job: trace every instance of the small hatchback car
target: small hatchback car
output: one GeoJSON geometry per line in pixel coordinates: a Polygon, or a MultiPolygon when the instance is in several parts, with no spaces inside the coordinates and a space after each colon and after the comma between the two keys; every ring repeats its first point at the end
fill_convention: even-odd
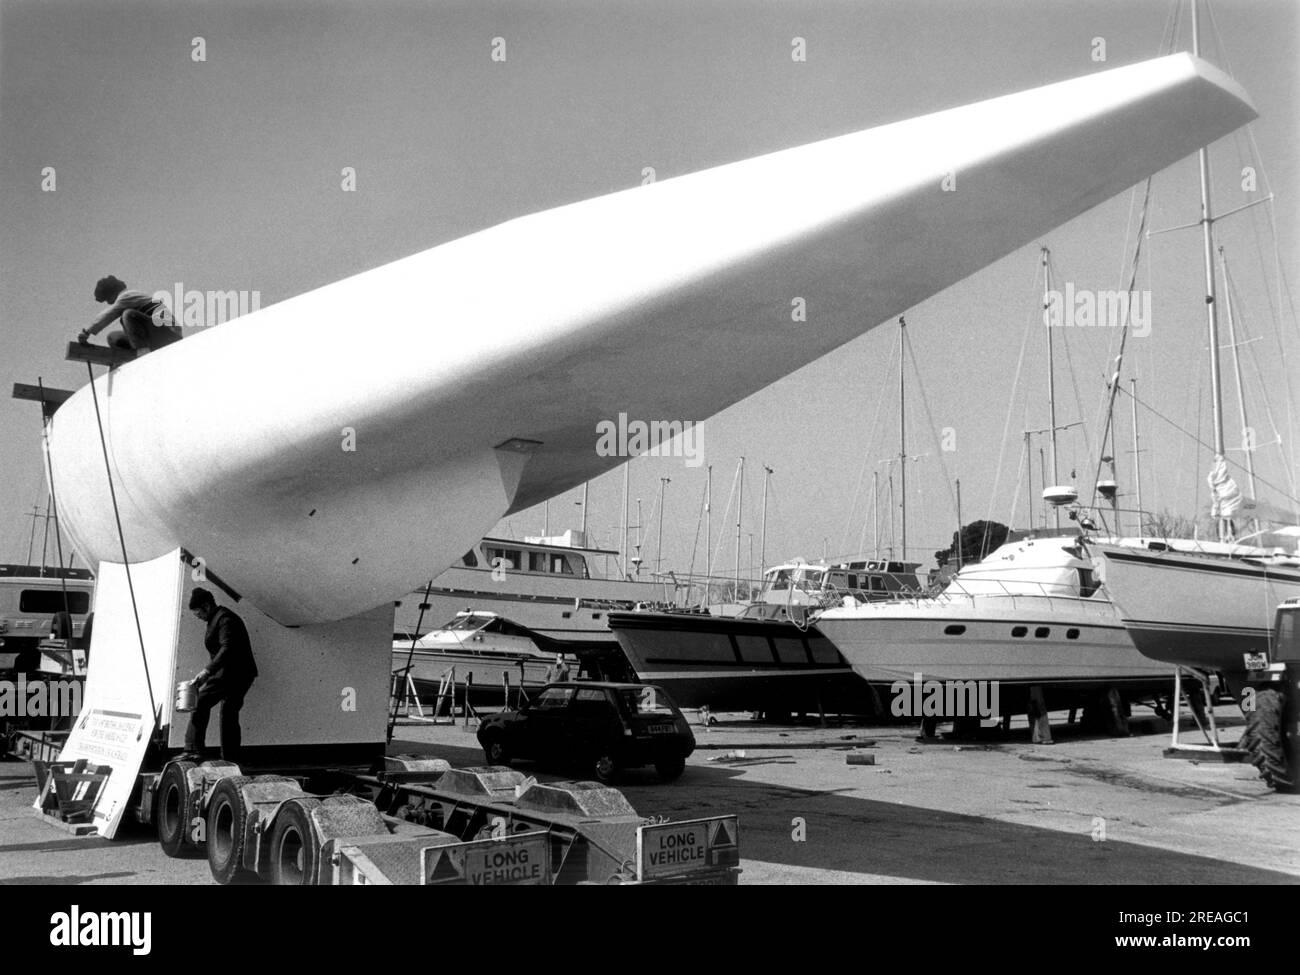
{"type": "Polygon", "coordinates": [[[668,781],[680,776],[696,744],[688,723],[667,693],[656,685],[581,681],[549,684],[518,711],[504,711],[483,719],[477,734],[489,765],[506,765],[514,758],[530,759],[558,766],[576,766],[605,784],[612,781],[620,769],[653,764],[661,777],[668,781]]]}

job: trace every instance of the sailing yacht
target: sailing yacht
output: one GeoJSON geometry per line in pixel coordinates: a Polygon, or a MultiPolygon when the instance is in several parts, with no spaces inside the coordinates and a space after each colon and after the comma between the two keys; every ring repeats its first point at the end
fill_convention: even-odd
{"type": "Polygon", "coordinates": [[[1283,600],[1300,597],[1300,556],[1286,549],[1193,540],[1144,538],[1122,538],[1111,542],[1088,541],[1087,549],[1104,562],[1106,585],[1120,609],[1122,621],[1140,652],[1153,660],[1224,674],[1232,688],[1239,688],[1247,669],[1244,655],[1271,648],[1271,628],[1276,608],[1283,600]]]}
{"type": "MultiPolygon", "coordinates": [[[[1220,361],[1217,276],[1213,262],[1215,221],[1272,198],[1263,198],[1216,217],[1211,206],[1209,152],[1204,147],[1199,152],[1206,314],[1211,386],[1214,461],[1208,478],[1219,537],[1217,541],[1141,537],[1088,543],[1089,550],[1104,562],[1107,587],[1137,648],[1148,657],[1180,666],[1221,673],[1232,690],[1241,689],[1248,670],[1245,655],[1271,649],[1271,628],[1278,603],[1300,595],[1300,518],[1295,511],[1274,506],[1244,494],[1227,471],[1220,361]],[[1236,536],[1236,522],[1246,518],[1279,526],[1280,530],[1257,530],[1251,535],[1257,542],[1270,538],[1280,545],[1243,544],[1236,536]]],[[[1230,287],[1224,287],[1230,344],[1236,361],[1237,347],[1230,287]]],[[[1242,428],[1249,428],[1239,366],[1235,369],[1242,428]]],[[[1200,54],[1198,3],[1192,2],[1193,55],[1200,54]]],[[[1253,444],[1246,446],[1246,470],[1254,496],[1253,444]]],[[[1222,269],[1227,280],[1226,257],[1222,269]]]]}

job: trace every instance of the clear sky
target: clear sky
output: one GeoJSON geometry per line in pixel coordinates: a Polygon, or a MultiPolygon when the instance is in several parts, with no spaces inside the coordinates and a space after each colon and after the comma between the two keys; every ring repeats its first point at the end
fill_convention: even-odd
{"type": "MultiPolygon", "coordinates": [[[[138,289],[258,290],[263,306],[525,213],[637,185],[647,165],[662,179],[785,147],[1155,57],[1174,6],[1166,0],[747,2],[304,2],[15,2],[0,2],[0,326],[4,380],[77,388],[85,369],[63,360],[63,346],[94,316],[93,282],[111,272],[138,289]],[[355,168],[357,192],[339,191],[343,167],[355,168]],[[793,38],[805,39],[806,61],[791,59],[793,38]],[[505,38],[506,61],[490,58],[496,37],[505,38]]],[[[1046,338],[1039,321],[1038,244],[1031,244],[907,313],[921,380],[909,396],[909,544],[914,558],[946,546],[956,521],[947,480],[961,477],[964,518],[1012,518],[1025,429],[1046,427],[1046,338]]],[[[1212,147],[1215,208],[1221,212],[1275,192],[1275,206],[1258,206],[1220,224],[1235,283],[1248,407],[1261,444],[1257,465],[1273,501],[1291,492],[1300,398],[1300,333],[1278,270],[1295,284],[1300,156],[1297,60],[1300,5],[1290,0],[1226,0],[1205,21],[1205,55],[1235,75],[1255,100],[1261,120],[1212,147]],[[1244,165],[1262,172],[1256,191],[1242,188],[1244,165]]],[[[714,468],[714,544],[731,565],[736,516],[721,517],[740,455],[747,457],[742,563],[757,557],[762,464],[772,467],[767,560],[871,548],[871,472],[887,483],[886,457],[898,454],[896,377],[888,364],[898,333],[889,323],[707,421],[704,460],[714,468]]],[[[1151,238],[1138,285],[1153,292],[1152,334],[1131,344],[1125,372],[1163,418],[1141,413],[1144,507],[1192,513],[1205,506],[1207,456],[1169,423],[1209,436],[1200,234],[1186,231],[1151,238]]],[[[1057,332],[1058,423],[1086,420],[1091,452],[1077,429],[1061,434],[1060,468],[1085,494],[1093,478],[1104,380],[1117,332],[1099,328],[1057,332]]],[[[1123,287],[1138,212],[1127,193],[1047,236],[1058,281],[1098,290],[1123,287]]],[[[37,408],[0,400],[0,561],[25,557],[32,505],[45,502],[37,408]]],[[[631,464],[633,521],[640,496],[652,564],[658,524],[649,517],[666,476],[665,566],[688,566],[705,474],[672,458],[642,458],[631,464]]],[[[1158,229],[1196,220],[1199,202],[1194,159],[1157,177],[1149,224],[1158,229]]],[[[624,478],[620,470],[591,483],[591,526],[598,539],[616,547],[624,478]]],[[[1119,480],[1127,492],[1132,476],[1127,400],[1120,400],[1119,480]]],[[[578,526],[577,490],[550,503],[551,531],[578,526]]],[[[437,315],[438,293],[423,308],[387,309],[356,325],[358,343],[389,314],[437,315]]],[[[498,532],[540,534],[542,508],[511,516],[498,532]]],[[[1229,442],[1239,439],[1235,385],[1225,390],[1229,442]]],[[[1190,47],[1185,3],[1176,49],[1190,47]]],[[[1025,483],[1013,519],[1025,523],[1025,483]]]]}

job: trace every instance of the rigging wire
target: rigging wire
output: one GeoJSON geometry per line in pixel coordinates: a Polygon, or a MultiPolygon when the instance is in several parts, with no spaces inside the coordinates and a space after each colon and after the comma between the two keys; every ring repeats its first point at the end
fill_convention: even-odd
{"type": "MultiPolygon", "coordinates": [[[[887,384],[882,380],[879,384],[880,391],[869,429],[867,448],[864,452],[857,482],[849,508],[842,537],[844,545],[848,547],[853,517],[865,478],[866,469],[872,453],[871,448],[875,442],[880,415],[888,388],[887,384]]],[[[884,375],[888,376],[892,370],[895,353],[895,343],[890,343],[889,352],[884,369],[884,375]]],[[[859,537],[859,548],[863,543],[866,528],[864,515],[863,529],[859,537]]]]}
{"type": "MultiPolygon", "coordinates": [[[[44,416],[45,400],[45,392],[43,384],[43,377],[38,377],[38,387],[40,391],[42,407],[42,430],[45,458],[49,481],[49,501],[52,508],[56,535],[56,548],[59,565],[59,576],[64,612],[71,616],[69,597],[66,580],[65,565],[61,542],[61,533],[54,476],[49,451],[49,417],[44,416]]],[[[44,568],[44,554],[42,560],[42,571],[44,568]]]]}
{"type": "MultiPolygon", "coordinates": [[[[995,470],[994,480],[989,499],[986,521],[992,520],[998,493],[1005,454],[1008,434],[1019,388],[1030,334],[1033,330],[1033,320],[1041,317],[1042,310],[1041,301],[1036,301],[1034,313],[1024,331],[1008,402],[1008,406],[1001,439],[998,460],[995,470]]],[[[1031,288],[1037,283],[1039,262],[1035,262],[1031,288]]],[[[1016,498],[1018,499],[1020,482],[1018,477],[1016,489],[1016,498]]],[[[1024,415],[1027,416],[1027,401],[1024,406],[1024,415]]],[[[1011,518],[1014,519],[1014,507],[1011,518]]]]}
{"type": "Polygon", "coordinates": [[[91,363],[87,362],[87,369],[90,379],[90,385],[110,494],[123,559],[123,563],[144,669],[144,673],[152,714],[155,720],[155,727],[159,717],[159,713],[152,688],[147,656],[126,546],[107,448],[93,370],[91,363]]]}

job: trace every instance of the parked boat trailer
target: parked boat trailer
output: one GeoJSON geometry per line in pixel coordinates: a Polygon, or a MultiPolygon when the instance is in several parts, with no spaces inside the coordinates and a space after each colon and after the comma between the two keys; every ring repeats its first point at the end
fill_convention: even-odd
{"type": "Polygon", "coordinates": [[[142,774],[137,820],[156,825],[161,848],[172,857],[207,857],[214,879],[223,884],[259,879],[285,885],[390,884],[736,884],[740,873],[738,822],[736,815],[675,822],[646,822],[619,791],[591,782],[538,783],[516,770],[497,766],[453,769],[443,760],[399,757],[386,759],[384,771],[363,773],[346,769],[288,770],[288,774],[246,775],[235,763],[169,761],[160,772],[142,774]]]}

